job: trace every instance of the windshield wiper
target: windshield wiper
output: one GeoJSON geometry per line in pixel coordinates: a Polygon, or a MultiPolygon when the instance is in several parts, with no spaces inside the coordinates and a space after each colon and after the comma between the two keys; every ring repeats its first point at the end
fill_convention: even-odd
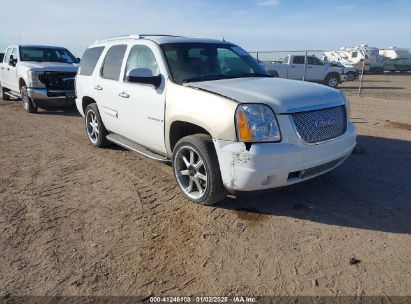
{"type": "Polygon", "coordinates": [[[275,76],[269,74],[255,73],[250,73],[248,74],[244,74],[236,76],[234,77],[238,78],[253,77],[266,77],[271,78],[275,76]]]}
{"type": "Polygon", "coordinates": [[[182,80],[182,82],[195,82],[202,81],[213,80],[226,79],[233,78],[233,76],[221,75],[204,75],[202,76],[185,79],[182,80]]]}
{"type": "Polygon", "coordinates": [[[230,79],[238,78],[255,77],[268,77],[270,78],[275,77],[269,74],[257,73],[248,73],[250,74],[232,75],[205,75],[197,77],[185,79],[182,80],[182,82],[194,82],[211,80],[230,79]]]}

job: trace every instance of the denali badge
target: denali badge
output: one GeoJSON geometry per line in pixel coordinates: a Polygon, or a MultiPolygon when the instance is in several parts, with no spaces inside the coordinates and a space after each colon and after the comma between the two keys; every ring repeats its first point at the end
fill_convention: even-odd
{"type": "Polygon", "coordinates": [[[315,121],[315,126],[318,128],[331,126],[336,124],[336,121],[330,118],[326,119],[323,119],[315,121]]]}

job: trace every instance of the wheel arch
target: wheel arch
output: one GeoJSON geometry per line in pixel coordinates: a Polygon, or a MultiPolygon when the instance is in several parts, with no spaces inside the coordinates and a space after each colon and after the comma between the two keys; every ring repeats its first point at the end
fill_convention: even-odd
{"type": "Polygon", "coordinates": [[[20,91],[22,87],[27,85],[25,80],[22,78],[24,77],[20,77],[18,82],[19,86],[19,91],[20,91]]]}
{"type": "Polygon", "coordinates": [[[88,96],[83,96],[82,99],[82,109],[84,114],[87,107],[89,104],[96,103],[96,101],[92,98],[88,96]]]}
{"type": "Polygon", "coordinates": [[[171,123],[167,137],[167,147],[170,154],[171,154],[177,142],[182,138],[186,136],[197,134],[206,134],[212,137],[212,133],[207,127],[200,124],[182,120],[176,120],[171,123]]]}
{"type": "Polygon", "coordinates": [[[334,76],[337,77],[339,84],[341,81],[341,77],[339,73],[334,71],[327,73],[324,79],[325,82],[328,78],[329,78],[334,76]]]}

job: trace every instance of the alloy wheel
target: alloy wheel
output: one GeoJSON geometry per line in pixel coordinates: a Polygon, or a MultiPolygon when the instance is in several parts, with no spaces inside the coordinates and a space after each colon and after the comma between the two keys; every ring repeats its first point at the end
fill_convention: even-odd
{"type": "Polygon", "coordinates": [[[24,108],[27,112],[29,108],[29,98],[25,91],[23,89],[21,96],[22,94],[22,99],[24,108]]]}
{"type": "Polygon", "coordinates": [[[195,200],[200,199],[205,195],[208,185],[208,174],[207,169],[203,160],[197,151],[193,147],[187,146],[181,146],[176,153],[174,161],[174,171],[178,183],[183,192],[190,198],[195,200]]]}
{"type": "Polygon", "coordinates": [[[96,143],[97,143],[99,134],[99,127],[98,123],[97,116],[92,110],[90,110],[87,112],[86,119],[86,128],[88,136],[91,142],[96,143]]]}
{"type": "Polygon", "coordinates": [[[334,77],[333,77],[329,79],[329,86],[334,87],[336,87],[338,84],[338,80],[334,77]]]}

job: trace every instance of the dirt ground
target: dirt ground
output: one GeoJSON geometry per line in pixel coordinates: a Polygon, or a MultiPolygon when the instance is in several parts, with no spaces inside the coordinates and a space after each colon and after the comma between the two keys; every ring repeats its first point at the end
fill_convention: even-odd
{"type": "MultiPolygon", "coordinates": [[[[352,117],[359,129],[358,142],[364,145],[364,153],[352,155],[343,165],[328,174],[304,183],[266,193],[261,193],[239,198],[230,197],[216,206],[206,207],[191,203],[180,195],[169,167],[140,157],[134,153],[115,147],[97,150],[88,144],[81,117],[74,111],[48,110],[33,114],[25,113],[19,103],[0,101],[0,295],[251,295],[411,295],[411,101],[409,97],[393,95],[390,99],[352,96],[352,117]]],[[[411,76],[378,76],[382,84],[411,89],[411,76]]]]}
{"type": "MultiPolygon", "coordinates": [[[[364,74],[361,92],[361,96],[376,97],[390,99],[411,100],[411,72],[393,73],[386,73],[383,75],[376,75],[364,74]]],[[[359,94],[360,78],[352,82],[343,82],[339,87],[350,96],[354,96],[359,94]]]]}

